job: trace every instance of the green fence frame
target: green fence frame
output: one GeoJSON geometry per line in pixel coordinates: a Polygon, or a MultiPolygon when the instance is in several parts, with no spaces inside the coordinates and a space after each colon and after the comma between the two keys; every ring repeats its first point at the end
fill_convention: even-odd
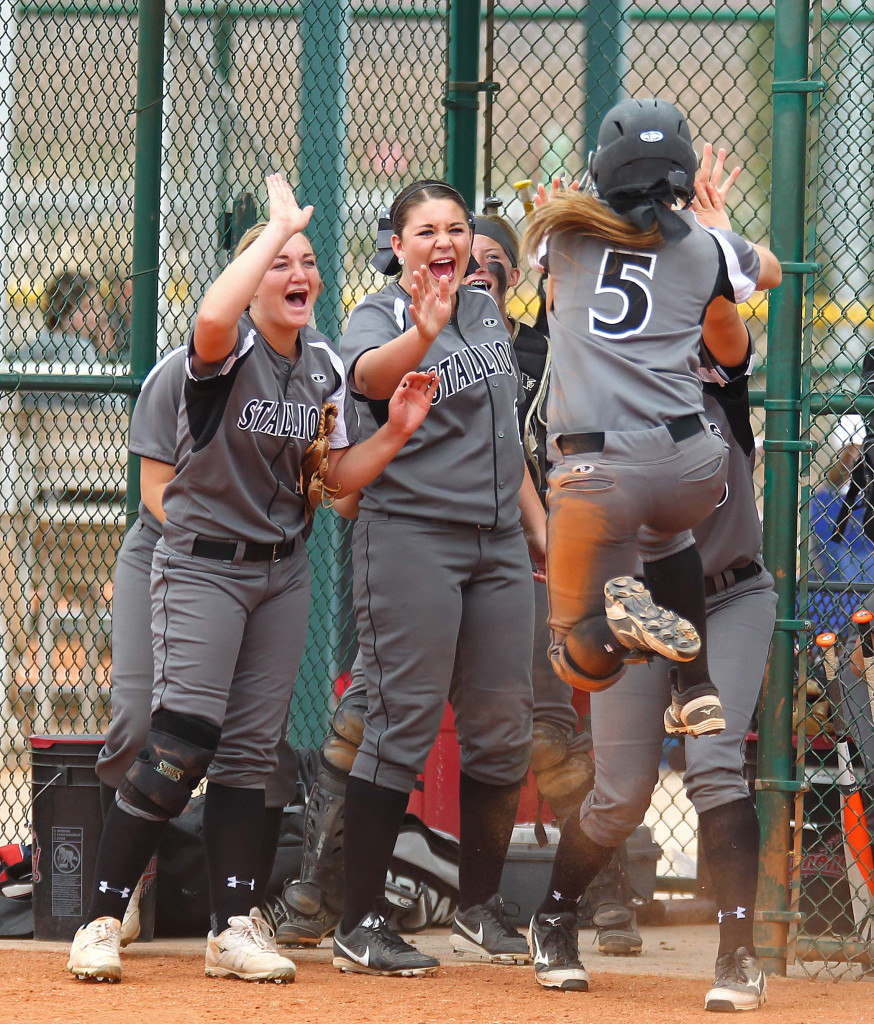
{"type": "MultiPolygon", "coordinates": [[[[792,905],[791,821],[804,785],[800,756],[793,749],[792,704],[796,637],[809,626],[795,617],[800,459],[813,448],[802,432],[802,419],[817,412],[874,411],[874,402],[839,389],[802,396],[802,343],[806,284],[820,267],[807,260],[808,107],[824,89],[823,81],[810,78],[810,25],[819,0],[776,0],[768,9],[636,4],[623,0],[592,0],[579,6],[520,4],[505,12],[492,0],[454,0],[397,6],[340,0],[290,5],[219,2],[176,6],[176,16],[212,17],[229,39],[234,18],[301,19],[303,81],[301,165],[315,184],[312,196],[320,212],[313,236],[319,250],[330,255],[322,270],[327,289],[319,304],[319,323],[330,334],[337,334],[344,315],[341,291],[343,231],[338,182],[344,173],[346,39],[350,20],[429,19],[446,23],[445,174],[473,206],[476,200],[478,156],[482,144],[480,98],[500,87],[500,67],[482,69],[482,24],[528,19],[558,22],[585,21],[591,57],[586,66],[586,100],[581,112],[588,146],[603,113],[621,93],[620,58],[624,25],[662,20],[773,23],[775,42],[773,94],[773,149],[780,153],[781,171],[771,185],[771,243],[784,268],[784,285],[773,294],[768,313],[768,362],[765,389],[752,392],[752,403],[765,409],[765,560],[777,580],[778,618],[761,710],[757,797],[763,840],[757,936],[768,970],[783,974],[792,956],[847,958],[861,953],[850,942],[843,948],[789,938],[799,917],[792,905]]],[[[129,374],[55,375],[0,373],[0,392],[21,391],[129,395],[131,407],[156,354],[159,278],[163,76],[166,9],[163,0],[140,0],[134,3],[18,3],[19,14],[45,17],[138,16],[138,40],[131,358],[129,374]]],[[[337,621],[340,566],[314,590],[314,621],[337,621]]],[[[336,676],[339,637],[309,637],[322,679],[336,676]]],[[[327,561],[340,544],[342,528],[322,516],[312,542],[327,561]]],[[[138,459],[129,458],[126,512],[131,521],[138,504],[138,459]]],[[[317,743],[321,737],[315,726],[295,722],[300,741],[317,743]]],[[[837,22],[850,16],[838,10],[828,15],[837,22]]]]}

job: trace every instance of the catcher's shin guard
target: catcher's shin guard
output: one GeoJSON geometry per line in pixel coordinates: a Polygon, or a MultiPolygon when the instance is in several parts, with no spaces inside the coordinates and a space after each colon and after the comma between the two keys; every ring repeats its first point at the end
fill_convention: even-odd
{"type": "Polygon", "coordinates": [[[595,878],[587,889],[586,897],[591,913],[592,924],[597,928],[598,951],[607,955],[631,956],[639,954],[642,949],[642,939],[637,928],[636,915],[631,904],[631,890],[626,866],[627,851],[624,843],[615,852],[610,861],[595,878]]]}
{"type": "Polygon", "coordinates": [[[266,908],[276,931],[276,942],[286,945],[314,945],[333,932],[341,914],[343,895],[343,816],[347,779],[363,735],[366,697],[364,693],[353,692],[341,698],[320,749],[320,768],[310,793],[305,816],[300,878],[286,883],[281,896],[273,898],[266,908]]]}
{"type": "Polygon", "coordinates": [[[276,922],[276,942],[287,945],[315,945],[332,932],[340,917],[343,893],[343,816],[347,777],[331,767],[323,758],[320,769],[309,796],[304,823],[303,849],[300,878],[286,884],[281,896],[283,906],[278,914],[274,907],[276,922]]]}

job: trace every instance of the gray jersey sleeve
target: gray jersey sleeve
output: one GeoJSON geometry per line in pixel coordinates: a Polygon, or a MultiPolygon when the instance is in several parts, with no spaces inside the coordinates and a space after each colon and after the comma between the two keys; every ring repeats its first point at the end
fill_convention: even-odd
{"type": "Polygon", "coordinates": [[[413,325],[408,313],[407,306],[401,297],[395,296],[392,302],[386,302],[383,293],[365,296],[353,309],[342,339],[341,354],[348,373],[351,386],[355,394],[354,368],[361,355],[402,334],[413,325]]]}
{"type": "Polygon", "coordinates": [[[722,289],[725,297],[736,303],[747,301],[756,289],[760,268],[760,262],[758,254],[751,244],[743,238],[733,232],[712,228],[706,228],[718,245],[724,263],[729,289],[722,289]]]}
{"type": "Polygon", "coordinates": [[[128,449],[134,454],[169,464],[175,464],[176,429],[185,371],[185,349],[181,347],[172,351],[155,365],[145,380],[131,419],[128,449]]]}
{"type": "MultiPolygon", "coordinates": [[[[329,436],[331,449],[340,449],[354,445],[359,438],[360,428],[358,413],[348,388],[343,360],[328,342],[324,339],[308,341],[311,346],[323,349],[328,355],[338,381],[337,387],[325,401],[335,404],[339,412],[334,427],[329,436]]],[[[313,339],[321,337],[313,333],[313,339]]],[[[303,340],[308,340],[306,335],[303,340]]]]}

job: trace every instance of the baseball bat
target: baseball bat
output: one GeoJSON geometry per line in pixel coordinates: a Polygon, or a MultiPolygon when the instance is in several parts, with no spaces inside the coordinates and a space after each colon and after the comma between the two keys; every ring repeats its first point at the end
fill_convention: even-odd
{"type": "MultiPolygon", "coordinates": [[[[836,736],[835,749],[838,761],[838,775],[835,781],[841,793],[844,854],[851,897],[851,908],[857,932],[862,939],[869,941],[874,933],[874,859],[863,799],[852,762],[843,716],[838,713],[840,737],[836,736]]],[[[815,641],[821,652],[826,681],[826,691],[835,709],[839,712],[841,698],[839,677],[840,663],[837,654],[837,635],[831,631],[817,635],[815,641]]],[[[867,634],[863,642],[870,644],[869,625],[874,616],[860,615],[857,611],[852,618],[854,623],[867,634]]]]}
{"type": "Polygon", "coordinates": [[[522,202],[526,217],[530,217],[533,213],[535,209],[534,199],[533,184],[530,178],[512,183],[512,187],[516,190],[519,198],[522,202]]]}
{"type": "Polygon", "coordinates": [[[852,620],[856,625],[859,633],[864,666],[864,675],[868,690],[869,704],[874,721],[874,634],[872,634],[872,623],[874,623],[874,614],[866,608],[862,608],[853,613],[852,620]]]}

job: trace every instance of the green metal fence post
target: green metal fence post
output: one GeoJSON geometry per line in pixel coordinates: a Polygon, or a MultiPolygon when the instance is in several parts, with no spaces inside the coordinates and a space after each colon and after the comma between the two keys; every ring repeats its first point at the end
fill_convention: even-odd
{"type": "Polygon", "coordinates": [[[585,79],[584,126],[587,151],[595,150],[597,144],[598,129],[605,114],[619,99],[622,80],[622,39],[624,24],[622,17],[625,0],[589,0],[585,7],[586,43],[587,60],[585,79]]]}
{"type": "Polygon", "coordinates": [[[479,81],[481,4],[479,0],[452,0],[449,11],[447,80],[445,88],[446,123],[446,180],[463,195],[471,209],[476,205],[476,182],[479,93],[483,84],[479,81]]]}
{"type": "MultiPolygon", "coordinates": [[[[163,0],[140,0],[138,9],[137,90],[135,142],[133,247],[132,260],[131,373],[134,379],[141,382],[155,362],[156,350],[162,142],[162,117],[165,10],[163,0]]],[[[127,521],[132,522],[139,504],[139,459],[129,454],[126,501],[127,521]]],[[[131,410],[136,399],[130,399],[131,410]]]]}
{"type": "MultiPolygon", "coordinates": [[[[314,204],[315,214],[307,233],[317,254],[325,289],[315,309],[319,330],[338,342],[343,316],[342,296],[345,196],[344,110],[346,106],[346,49],[348,0],[322,0],[302,5],[300,26],[302,47],[300,154],[297,175],[299,201],[314,204]]],[[[340,527],[334,514],[318,513],[308,547],[313,572],[311,621],[323,624],[309,632],[299,685],[307,675],[314,706],[318,707],[320,696],[328,697],[338,672],[339,632],[342,617],[338,598],[340,527]],[[323,623],[331,623],[327,633],[323,623]]],[[[319,746],[325,725],[312,718],[301,704],[299,691],[293,704],[290,731],[294,744],[319,746]]]]}
{"type": "Polygon", "coordinates": [[[796,566],[803,277],[804,218],[808,52],[808,0],[776,0],[773,153],[779,154],[780,172],[772,181],[772,247],[784,266],[784,284],[771,295],[769,306],[765,462],[765,561],[776,580],[778,600],[777,623],[759,723],[757,802],[762,835],[757,948],[769,972],[785,974],[789,920],[790,824],[793,784],[792,709],[794,667],[796,566]]]}

